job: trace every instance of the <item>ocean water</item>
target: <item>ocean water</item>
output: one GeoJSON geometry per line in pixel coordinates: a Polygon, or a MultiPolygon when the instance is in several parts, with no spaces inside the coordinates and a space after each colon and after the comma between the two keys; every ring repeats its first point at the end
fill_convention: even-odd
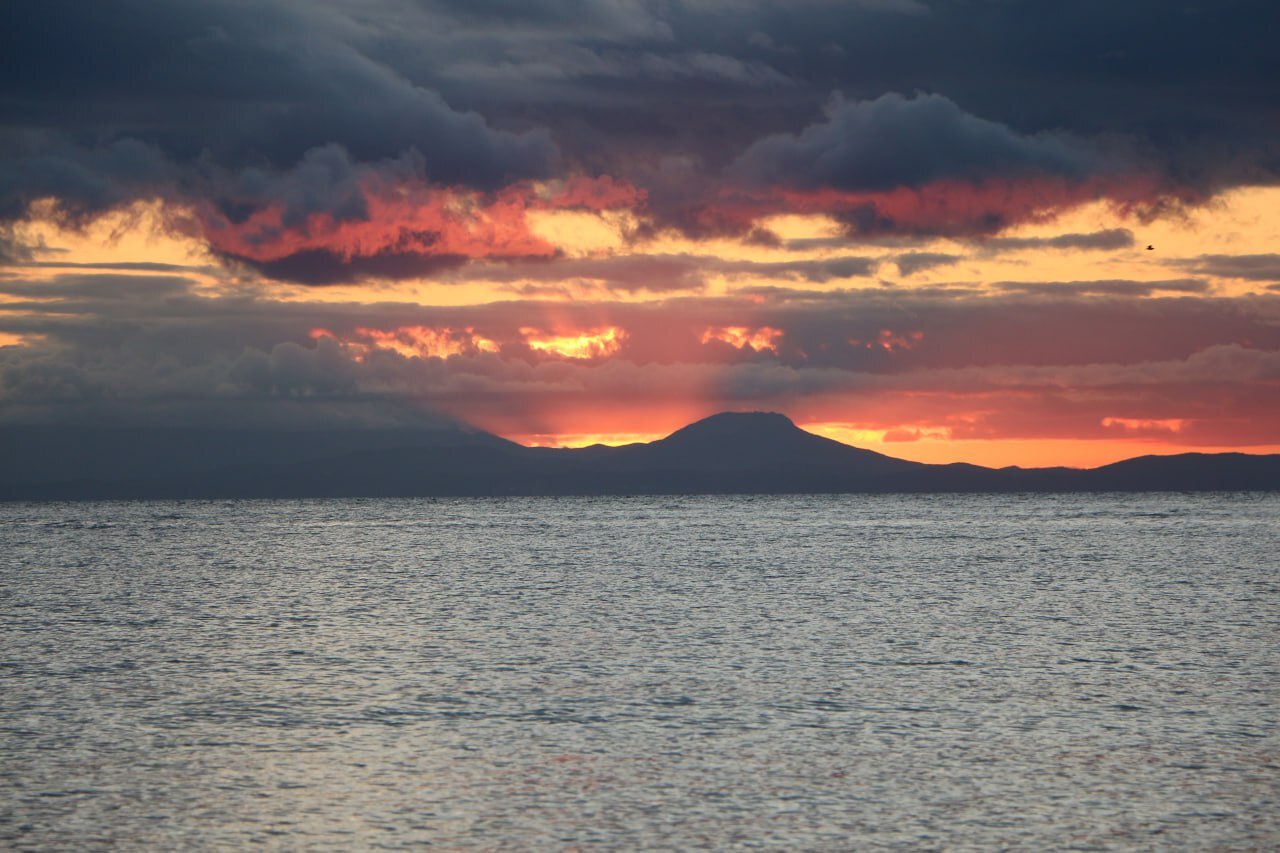
{"type": "Polygon", "coordinates": [[[1276,849],[1280,837],[1280,495],[809,496],[0,505],[0,847],[16,849],[393,849],[434,845],[442,849],[1276,849]]]}

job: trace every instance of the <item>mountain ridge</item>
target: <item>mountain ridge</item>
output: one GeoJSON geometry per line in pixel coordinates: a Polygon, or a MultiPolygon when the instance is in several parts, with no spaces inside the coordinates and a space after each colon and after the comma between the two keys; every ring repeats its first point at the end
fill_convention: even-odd
{"type": "Polygon", "coordinates": [[[473,428],[314,431],[309,433],[172,428],[148,430],[0,427],[0,441],[9,451],[0,463],[0,501],[179,498],[438,497],[446,496],[791,493],[1170,491],[1280,491],[1280,455],[1190,453],[1140,456],[1096,468],[987,468],[967,463],[925,464],[896,458],[806,432],[778,412],[724,412],[693,422],[656,441],[615,447],[529,448],[473,428]]]}

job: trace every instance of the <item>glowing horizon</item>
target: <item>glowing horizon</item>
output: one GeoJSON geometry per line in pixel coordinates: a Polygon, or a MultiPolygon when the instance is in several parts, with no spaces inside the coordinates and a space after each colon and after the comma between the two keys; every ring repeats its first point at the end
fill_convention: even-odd
{"type": "MultiPolygon", "coordinates": [[[[1133,90],[1100,83],[1092,65],[1067,78],[1035,54],[986,49],[994,65],[972,80],[965,62],[933,75],[902,65],[869,90],[865,68],[828,44],[828,30],[853,43],[887,22],[946,44],[970,24],[943,3],[872,3],[793,10],[784,29],[749,2],[734,40],[704,32],[684,4],[634,10],[666,44],[586,14],[590,38],[541,13],[540,56],[504,28],[408,6],[361,11],[325,0],[323,16],[285,3],[277,11],[316,41],[263,54],[248,33],[188,12],[231,53],[215,64],[193,47],[170,90],[105,53],[91,110],[33,70],[36,95],[12,93],[11,135],[0,134],[0,164],[10,178],[0,202],[0,422],[202,422],[211,407],[227,425],[305,406],[314,421],[383,427],[448,417],[526,443],[565,446],[657,438],[718,410],[776,410],[818,433],[913,461],[1089,466],[1153,452],[1280,451],[1280,176],[1264,168],[1276,133],[1257,109],[1173,87],[1161,101],[1126,102],[1133,90]],[[402,50],[416,39],[443,46],[463,32],[488,39],[493,76],[448,71],[450,52],[402,50]],[[243,75],[238,50],[284,75],[243,75]],[[1035,110],[1046,82],[1062,96],[1035,110]],[[1009,92],[984,83],[997,70],[1009,92]]],[[[1060,35],[1002,7],[990,13],[1029,38],[1060,35]]],[[[1253,79],[1236,66],[1214,70],[1222,92],[1246,91],[1253,79]]],[[[179,45],[199,44],[175,15],[156,22],[179,45]]],[[[160,70],[176,60],[135,45],[160,70]]],[[[75,22],[53,20],[34,40],[75,22]]]]}
{"type": "MultiPolygon", "coordinates": [[[[977,440],[951,439],[944,436],[926,437],[907,440],[886,438],[893,430],[863,430],[832,423],[795,423],[799,429],[854,447],[874,451],[890,457],[929,464],[968,463],[990,468],[1010,467],[1035,468],[1057,467],[1094,468],[1142,456],[1167,456],[1188,453],[1217,453],[1280,454],[1280,443],[1237,446],[1188,446],[1157,440],[1069,440],[1055,439],[1023,440],[977,440]]],[[[600,445],[613,447],[654,442],[667,437],[688,424],[684,422],[675,428],[651,432],[625,433],[509,434],[499,436],[523,446],[573,449],[600,445]]]]}
{"type": "MultiPolygon", "coordinates": [[[[599,251],[617,217],[609,211],[572,214],[580,259],[565,269],[575,286],[559,293],[552,282],[521,294],[522,275],[555,275],[556,266],[478,268],[475,279],[385,281],[318,292],[271,281],[249,284],[192,236],[164,231],[165,207],[145,206],[122,220],[95,219],[83,230],[61,226],[46,213],[20,226],[29,241],[61,249],[23,273],[52,288],[36,300],[32,288],[4,295],[8,317],[48,317],[65,299],[53,288],[59,280],[128,268],[133,290],[146,294],[181,274],[193,299],[211,308],[255,289],[254,301],[363,318],[309,327],[299,345],[309,349],[325,338],[352,363],[402,371],[439,361],[461,380],[503,383],[482,400],[453,392],[431,405],[517,442],[548,447],[655,440],[708,413],[744,407],[720,389],[725,381],[777,386],[746,407],[780,410],[818,434],[912,461],[1005,465],[1090,467],[1148,453],[1215,452],[1280,453],[1280,443],[1265,440],[1266,419],[1230,417],[1191,398],[1144,401],[1167,380],[1207,390],[1217,371],[1245,369],[1260,402],[1275,398],[1269,351],[1247,336],[1192,346],[1183,358],[1126,357],[1136,343],[1156,354],[1160,342],[1081,338],[1082,354],[1055,366],[1048,352],[1017,366],[1041,341],[1010,336],[997,325],[967,344],[948,327],[921,329],[922,312],[948,306],[1020,316],[1051,310],[1101,317],[1117,309],[1190,310],[1199,304],[1268,307],[1276,298],[1245,269],[1197,274],[1194,258],[1231,258],[1230,245],[1258,248],[1280,236],[1268,211],[1280,211],[1280,190],[1257,188],[1220,197],[1212,210],[1185,215],[1175,224],[1147,223],[1148,232],[1179,240],[1189,254],[1157,261],[1136,241],[1109,236],[1130,233],[1139,223],[1106,207],[1071,208],[1054,220],[1008,229],[992,239],[1008,248],[993,255],[990,240],[971,243],[942,238],[880,254],[880,274],[897,273],[892,294],[825,247],[788,250],[739,242],[697,247],[665,235],[599,251]],[[1074,437],[1034,418],[1041,397],[1073,409],[1074,437]],[[844,303],[878,311],[861,329],[831,325],[826,316],[844,303]],[[948,366],[946,351],[977,353],[986,364],[948,366]],[[994,417],[1019,410],[1017,429],[991,426],[994,417]],[[1004,285],[1011,257],[1020,263],[1021,283],[1004,285]],[[1102,250],[1073,248],[1087,239],[1118,244],[1102,250]],[[655,287],[654,276],[676,276],[679,287],[655,287]],[[963,271],[966,282],[947,281],[941,270],[963,271]],[[618,381],[636,387],[638,394],[618,396],[618,381]],[[788,402],[813,376],[818,386],[788,402]],[[1134,277],[1134,265],[1150,269],[1145,280],[1134,277]]],[[[823,216],[795,215],[776,224],[791,240],[821,240],[832,226],[823,216]]],[[[7,332],[1,340],[12,352],[47,344],[48,332],[7,332]]],[[[556,240],[555,211],[541,221],[543,239],[556,240]]]]}

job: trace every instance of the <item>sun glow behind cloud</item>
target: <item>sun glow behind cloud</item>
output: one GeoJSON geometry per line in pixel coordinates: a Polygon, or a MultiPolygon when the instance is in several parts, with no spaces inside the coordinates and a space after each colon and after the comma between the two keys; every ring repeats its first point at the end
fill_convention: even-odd
{"type": "MultiPolygon", "coordinates": [[[[1252,98],[1275,51],[1251,16],[1222,13],[1208,29],[1195,23],[1196,5],[1154,18],[1100,6],[1091,15],[1024,14],[1033,2],[997,3],[979,23],[947,3],[897,18],[878,4],[806,4],[788,12],[785,31],[731,34],[706,18],[647,3],[642,17],[588,14],[568,28],[558,5],[527,4],[515,29],[439,4],[378,4],[378,11],[261,0],[259,13],[288,24],[299,39],[264,43],[240,4],[193,4],[180,15],[153,15],[147,39],[117,16],[60,15],[53,4],[26,4],[11,47],[31,78],[1,106],[11,131],[0,155],[0,415],[93,421],[101,408],[189,413],[209,402],[267,408],[274,400],[332,403],[355,421],[382,424],[408,410],[445,414],[507,435],[553,445],[660,435],[721,409],[776,410],[886,452],[990,461],[1096,461],[1100,452],[1271,446],[1280,429],[1280,195],[1272,153],[1280,121],[1252,98]],[[1191,88],[1176,74],[1145,75],[1132,64],[1065,60],[1051,48],[1065,39],[1146,37],[1153,68],[1172,70],[1230,49],[1234,62],[1204,64],[1191,88]],[[869,89],[863,59],[893,32],[912,33],[876,59],[878,90],[869,89]],[[980,58],[964,51],[990,22],[1019,37],[984,42],[980,58]],[[179,55],[169,49],[203,27],[220,37],[179,55]],[[1056,92],[1052,110],[1026,109],[1047,84],[1056,92]],[[62,38],[91,21],[94,38],[62,38]]],[[[768,30],[776,18],[751,7],[738,23],[768,30]]]]}
{"type": "MultiPolygon", "coordinates": [[[[964,427],[961,407],[944,418],[947,390],[911,386],[895,364],[926,365],[942,380],[992,343],[989,332],[962,346],[956,331],[921,326],[913,311],[1008,303],[1010,313],[1052,311],[1065,318],[1092,305],[1121,305],[1131,318],[1112,326],[1114,371],[1124,370],[1122,339],[1162,293],[1161,306],[1257,294],[1249,308],[1268,318],[1272,282],[1222,263],[1206,271],[1204,258],[1230,257],[1238,245],[1264,260],[1279,240],[1280,191],[1260,188],[1233,192],[1177,218],[1146,221],[1101,202],[1070,209],[1054,220],[1020,225],[979,241],[939,238],[845,246],[826,214],[798,214],[764,220],[777,239],[692,238],[663,232],[635,238],[633,214],[616,211],[529,210],[530,233],[583,264],[574,275],[597,276],[593,284],[556,279],[557,260],[462,268],[419,278],[368,280],[320,288],[273,281],[213,257],[196,236],[174,227],[185,215],[154,202],[73,227],[39,216],[22,226],[25,241],[44,247],[22,275],[51,287],[1,295],[6,304],[56,306],[66,298],[54,285],[82,276],[184,276],[208,306],[231,305],[251,294],[275,312],[350,308],[350,323],[310,326],[306,339],[332,338],[359,365],[381,352],[421,361],[448,361],[471,378],[453,382],[445,406],[456,416],[530,443],[561,446],[652,440],[717,409],[747,407],[788,411],[817,432],[906,459],[1028,465],[1091,465],[1142,453],[1239,448],[1262,452],[1280,447],[1260,439],[1274,413],[1275,380],[1251,366],[1240,377],[1259,376],[1236,405],[1243,413],[1206,416],[1196,398],[1096,412],[1075,438],[1033,434],[1054,419],[1029,416],[1035,405],[1060,405],[1063,393],[1085,400],[1092,391],[1028,383],[964,427]],[[823,280],[811,266],[855,252],[869,259],[871,275],[823,280]],[[683,265],[705,276],[646,289],[645,263],[662,270],[683,265]],[[838,337],[839,330],[861,322],[854,305],[877,305],[890,321],[838,337]],[[891,407],[879,396],[827,389],[843,382],[853,387],[902,387],[891,407]],[[1015,430],[997,415],[1015,398],[1024,400],[1015,430]],[[653,369],[655,361],[690,377],[674,382],[653,369]],[[885,405],[880,416],[848,420],[848,413],[885,405]],[[503,402],[523,382],[539,391],[503,402]],[[421,315],[447,310],[448,322],[423,321],[421,315]],[[491,400],[457,388],[493,388],[491,400]],[[358,319],[366,311],[382,316],[376,323],[358,319]],[[913,415],[901,400],[931,411],[913,415]],[[1072,248],[1093,241],[1110,248],[1072,248]],[[556,363],[574,373],[548,373],[556,363]],[[655,402],[671,402],[655,417],[655,402]],[[865,353],[864,362],[840,352],[865,353]],[[413,320],[386,322],[398,313],[413,320]],[[1131,245],[1114,235],[1132,233],[1131,245]]],[[[983,367],[990,382],[1054,352],[1027,337],[1012,350],[983,357],[1007,360],[1007,368],[983,367]]],[[[1223,329],[1216,341],[1256,360],[1270,346],[1256,334],[1223,329]]],[[[1,331],[9,347],[53,346],[31,332],[1,331]]],[[[1080,328],[1081,339],[1098,339],[1099,328],[1080,328]]],[[[413,392],[428,402],[435,391],[413,392]]]]}
{"type": "Polygon", "coordinates": [[[699,340],[704,344],[714,341],[719,341],[740,349],[750,349],[756,352],[768,351],[778,354],[778,344],[784,333],[780,330],[766,326],[755,328],[740,326],[706,328],[701,334],[699,340]]]}
{"type": "Polygon", "coordinates": [[[608,357],[618,352],[628,337],[626,330],[616,327],[610,327],[588,330],[576,333],[552,333],[532,327],[522,327],[520,331],[529,347],[538,352],[570,359],[599,359],[608,357]]]}

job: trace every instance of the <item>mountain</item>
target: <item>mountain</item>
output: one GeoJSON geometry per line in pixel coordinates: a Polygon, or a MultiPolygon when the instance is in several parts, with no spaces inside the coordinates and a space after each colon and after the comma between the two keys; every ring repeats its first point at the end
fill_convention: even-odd
{"type": "Polygon", "coordinates": [[[370,473],[404,464],[407,459],[435,460],[437,466],[453,470],[469,460],[481,465],[527,448],[485,432],[450,425],[430,428],[285,430],[281,429],[123,428],[0,426],[0,500],[86,499],[109,498],[298,497],[349,494],[382,494],[379,478],[360,482],[358,460],[370,458],[370,473]]]}
{"type": "Polygon", "coordinates": [[[307,431],[165,429],[131,430],[13,427],[0,428],[0,500],[288,497],[373,497],[692,493],[806,493],[1280,490],[1280,455],[1198,454],[1141,457],[1094,469],[991,469],[967,464],[931,465],[901,460],[807,433],[780,413],[718,413],[649,444],[573,449],[528,448],[480,431],[453,426],[428,429],[307,431]]]}
{"type": "Polygon", "coordinates": [[[1144,456],[1115,463],[1087,472],[1090,484],[1097,489],[1119,491],[1151,490],[1162,491],[1215,491],[1219,490],[1260,491],[1280,489],[1280,455],[1261,456],[1237,453],[1203,454],[1198,452],[1167,456],[1144,456]]]}

